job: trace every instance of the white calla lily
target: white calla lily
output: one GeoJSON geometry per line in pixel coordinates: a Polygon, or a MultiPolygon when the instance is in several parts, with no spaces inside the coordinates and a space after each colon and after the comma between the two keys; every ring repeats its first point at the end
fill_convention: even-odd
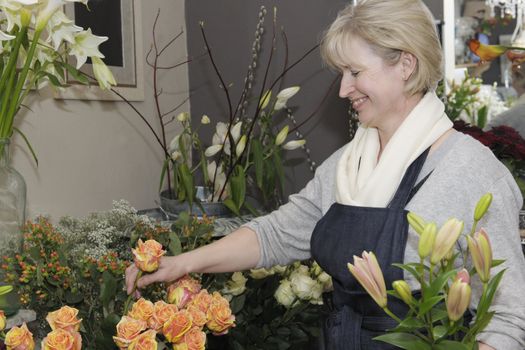
{"type": "Polygon", "coordinates": [[[50,19],[47,25],[49,35],[48,40],[51,40],[53,44],[53,48],[57,50],[63,42],[67,42],[71,44],[75,42],[75,34],[82,31],[84,28],[75,25],[74,21],[66,17],[62,11],[57,11],[50,19]]]}

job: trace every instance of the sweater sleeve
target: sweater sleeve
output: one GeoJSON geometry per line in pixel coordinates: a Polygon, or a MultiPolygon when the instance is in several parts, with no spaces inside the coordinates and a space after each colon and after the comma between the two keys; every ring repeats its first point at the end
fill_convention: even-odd
{"type": "MultiPolygon", "coordinates": [[[[498,350],[520,350],[525,349],[525,300],[524,296],[525,286],[525,262],[521,247],[519,233],[519,211],[522,205],[522,196],[510,174],[498,180],[490,190],[493,195],[493,201],[486,216],[481,222],[481,226],[487,231],[492,247],[494,259],[504,259],[505,263],[491,270],[492,277],[502,269],[506,269],[493,301],[491,308],[495,313],[491,321],[483,331],[476,338],[498,350]]],[[[474,277],[472,286],[473,294],[473,302],[477,303],[481,294],[482,286],[478,279],[474,277]]]]}
{"type": "Polygon", "coordinates": [[[323,207],[333,201],[334,194],[333,190],[335,169],[339,151],[330,157],[317,169],[313,179],[298,193],[290,196],[289,201],[278,209],[267,215],[255,219],[245,226],[256,232],[259,241],[261,258],[256,267],[269,267],[279,264],[287,264],[297,260],[302,260],[310,258],[310,240],[312,232],[316,224],[321,218],[323,214],[323,207]]]}

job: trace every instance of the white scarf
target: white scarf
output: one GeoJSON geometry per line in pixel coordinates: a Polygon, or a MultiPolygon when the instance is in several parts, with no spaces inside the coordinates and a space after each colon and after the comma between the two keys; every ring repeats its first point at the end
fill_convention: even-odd
{"type": "Polygon", "coordinates": [[[376,128],[360,126],[353,139],[345,148],[337,166],[336,183],[336,201],[341,204],[358,206],[375,207],[386,207],[394,195],[409,165],[441,136],[451,128],[453,124],[444,112],[444,105],[434,92],[428,92],[410,113],[398,128],[385,147],[378,163],[377,159],[380,146],[378,132],[376,128]]]}

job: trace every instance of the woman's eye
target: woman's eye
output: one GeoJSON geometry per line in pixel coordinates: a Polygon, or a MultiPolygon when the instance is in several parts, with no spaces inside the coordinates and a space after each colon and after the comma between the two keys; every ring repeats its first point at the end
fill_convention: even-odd
{"type": "Polygon", "coordinates": [[[357,77],[359,75],[360,71],[352,71],[350,72],[353,77],[357,77]]]}

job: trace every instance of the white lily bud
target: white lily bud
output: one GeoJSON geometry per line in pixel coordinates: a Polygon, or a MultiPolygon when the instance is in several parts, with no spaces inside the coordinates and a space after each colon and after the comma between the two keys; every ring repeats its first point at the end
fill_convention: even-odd
{"type": "Polygon", "coordinates": [[[207,115],[203,115],[201,118],[201,124],[204,124],[205,125],[210,123],[210,119],[207,115]]]}
{"type": "Polygon", "coordinates": [[[307,142],[303,139],[300,140],[293,140],[288,142],[282,146],[283,149],[288,150],[294,150],[302,146],[307,142]]]}
{"type": "Polygon", "coordinates": [[[266,108],[270,100],[271,96],[271,90],[267,90],[264,94],[259,104],[260,105],[260,109],[262,110],[266,108]]]}
{"type": "Polygon", "coordinates": [[[110,89],[112,85],[116,85],[116,81],[112,73],[103,61],[98,57],[92,57],[93,69],[94,75],[99,84],[100,88],[103,90],[110,89]]]}
{"type": "Polygon", "coordinates": [[[236,142],[238,141],[240,137],[241,131],[242,122],[237,122],[239,123],[235,124],[231,130],[231,135],[235,143],[236,142]]]}
{"type": "Polygon", "coordinates": [[[295,86],[284,89],[278,93],[276,103],[274,107],[274,110],[279,110],[285,107],[288,100],[292,97],[300,90],[300,86],[295,86]]]}
{"type": "Polygon", "coordinates": [[[211,157],[218,153],[222,148],[222,145],[218,144],[220,145],[213,145],[209,147],[205,150],[205,156],[207,157],[211,157]]]}
{"type": "Polygon", "coordinates": [[[169,145],[168,150],[170,152],[172,152],[179,149],[179,142],[180,134],[178,134],[174,136],[169,145]]]}
{"type": "Polygon", "coordinates": [[[289,128],[289,127],[287,124],[277,135],[275,141],[275,145],[279,146],[279,145],[283,144],[288,134],[289,128]]]}
{"type": "Polygon", "coordinates": [[[237,157],[241,157],[240,156],[244,150],[246,145],[247,135],[243,135],[239,141],[236,147],[236,153],[237,157]]]}
{"type": "Polygon", "coordinates": [[[189,117],[189,113],[187,112],[181,112],[181,113],[177,115],[177,120],[182,123],[183,122],[188,121],[189,117]]]}

